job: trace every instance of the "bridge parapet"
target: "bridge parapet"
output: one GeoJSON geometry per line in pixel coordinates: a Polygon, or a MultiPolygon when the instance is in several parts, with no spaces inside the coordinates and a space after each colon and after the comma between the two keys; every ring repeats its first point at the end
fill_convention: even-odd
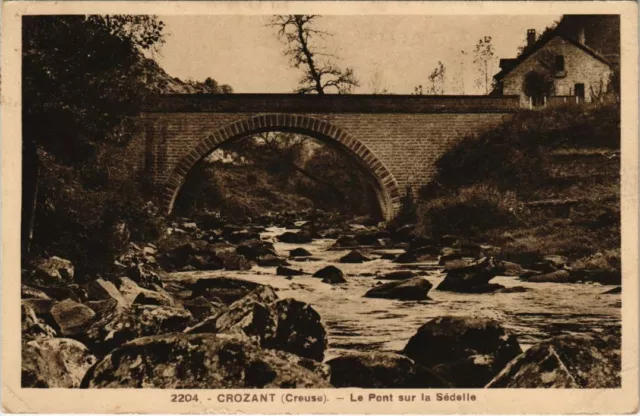
{"type": "Polygon", "coordinates": [[[151,97],[144,105],[143,112],[180,112],[245,113],[409,113],[413,114],[428,113],[511,113],[520,109],[519,96],[506,96],[498,97],[462,95],[458,96],[384,95],[312,95],[290,94],[170,94],[151,97]]]}

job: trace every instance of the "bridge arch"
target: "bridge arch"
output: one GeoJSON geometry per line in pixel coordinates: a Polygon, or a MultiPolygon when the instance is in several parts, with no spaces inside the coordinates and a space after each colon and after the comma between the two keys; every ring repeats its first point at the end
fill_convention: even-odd
{"type": "Polygon", "coordinates": [[[235,121],[222,127],[210,134],[189,151],[176,165],[166,181],[166,186],[161,197],[161,203],[164,210],[167,214],[171,214],[176,199],[185,181],[187,174],[194,166],[224,143],[257,134],[272,131],[284,131],[302,134],[312,137],[322,142],[340,149],[350,156],[369,177],[374,186],[382,215],[386,220],[392,219],[400,208],[400,194],[396,180],[389,170],[367,146],[343,129],[329,122],[305,115],[283,114],[263,114],[235,121]]]}

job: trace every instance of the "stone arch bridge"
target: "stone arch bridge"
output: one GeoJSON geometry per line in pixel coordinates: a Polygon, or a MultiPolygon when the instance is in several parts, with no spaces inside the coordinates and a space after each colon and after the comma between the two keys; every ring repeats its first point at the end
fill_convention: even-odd
{"type": "Polygon", "coordinates": [[[190,169],[223,143],[267,131],[289,131],[307,135],[344,151],[368,176],[375,187],[383,216],[389,220],[399,211],[401,198],[409,186],[415,190],[428,183],[433,175],[435,162],[454,143],[464,137],[494,126],[519,108],[518,97],[456,96],[248,94],[213,95],[207,94],[173,94],[153,97],[145,103],[141,118],[141,128],[127,150],[127,157],[136,180],[146,181],[160,186],[162,208],[169,213],[190,169]]]}

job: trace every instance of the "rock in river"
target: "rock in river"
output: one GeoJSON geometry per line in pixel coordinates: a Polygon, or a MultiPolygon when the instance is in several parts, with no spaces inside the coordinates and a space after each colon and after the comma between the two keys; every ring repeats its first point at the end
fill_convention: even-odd
{"type": "Polygon", "coordinates": [[[179,334],[175,333],[141,338],[128,343],[113,351],[88,371],[80,387],[87,388],[169,388],[174,389],[189,388],[194,389],[247,388],[326,388],[331,386],[318,369],[323,365],[285,352],[265,349],[240,336],[207,333],[199,334],[179,334]]]}
{"type": "Polygon", "coordinates": [[[508,362],[521,353],[521,349],[515,337],[508,332],[496,321],[488,318],[460,317],[447,316],[433,319],[423,325],[409,341],[403,350],[403,354],[413,359],[417,363],[431,368],[437,373],[456,387],[463,387],[468,388],[485,386],[508,362]]]}
{"type": "Polygon", "coordinates": [[[363,297],[376,298],[396,299],[401,300],[424,300],[428,299],[427,295],[432,286],[432,284],[427,280],[421,277],[417,277],[399,281],[394,281],[374,287],[367,292],[363,297]]]}
{"type": "Polygon", "coordinates": [[[444,291],[449,291],[463,293],[481,293],[492,292],[503,287],[502,285],[488,283],[491,279],[505,271],[500,265],[496,263],[492,257],[485,257],[467,265],[461,265],[461,267],[449,269],[445,278],[438,286],[435,290],[444,291]]]}
{"type": "Polygon", "coordinates": [[[337,280],[344,279],[344,275],[342,271],[335,266],[329,265],[315,272],[312,277],[325,279],[332,280],[337,280]]]}
{"type": "Polygon", "coordinates": [[[387,273],[378,277],[379,279],[384,280],[404,280],[416,277],[418,275],[414,272],[409,270],[401,270],[399,271],[395,271],[387,273]]]}
{"type": "Polygon", "coordinates": [[[305,274],[302,270],[297,270],[282,266],[278,266],[276,270],[276,274],[280,276],[300,276],[305,274]]]}
{"type": "Polygon", "coordinates": [[[616,336],[583,335],[562,335],[543,342],[534,346],[510,362],[487,386],[494,388],[619,388],[621,384],[620,374],[621,364],[620,338],[616,336]]]}
{"type": "Polygon", "coordinates": [[[277,240],[284,243],[297,244],[303,244],[310,243],[313,239],[312,234],[306,231],[301,231],[296,233],[288,231],[276,237],[277,240]]]}
{"type": "Polygon", "coordinates": [[[41,388],[74,388],[79,387],[81,381],[88,369],[95,363],[96,359],[85,346],[76,340],[63,338],[53,338],[29,341],[23,345],[21,366],[22,380],[22,387],[41,388]]]}
{"type": "Polygon", "coordinates": [[[553,272],[544,274],[531,276],[525,279],[527,282],[539,282],[562,283],[568,283],[572,282],[572,280],[569,272],[565,270],[558,270],[553,272]]]}
{"type": "Polygon", "coordinates": [[[344,256],[339,259],[340,264],[341,263],[364,263],[362,262],[370,261],[371,259],[365,256],[358,250],[353,250],[344,256]]]}
{"type": "Polygon", "coordinates": [[[343,388],[347,387],[370,388],[432,388],[449,387],[448,383],[431,371],[417,364],[406,356],[388,352],[351,352],[345,355],[329,360],[327,364],[331,369],[331,383],[334,387],[343,388]]]}
{"type": "Polygon", "coordinates": [[[310,252],[303,248],[295,248],[297,249],[290,250],[290,257],[310,257],[312,254],[310,252]]]}

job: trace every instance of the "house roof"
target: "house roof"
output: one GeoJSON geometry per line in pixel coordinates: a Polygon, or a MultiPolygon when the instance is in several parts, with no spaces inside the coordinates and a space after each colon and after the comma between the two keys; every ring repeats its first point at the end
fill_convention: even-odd
{"type": "Polygon", "coordinates": [[[587,54],[611,67],[613,67],[612,63],[587,46],[565,35],[553,31],[548,35],[538,40],[535,44],[530,47],[525,49],[522,54],[516,58],[510,59],[501,59],[500,62],[501,71],[494,75],[494,79],[499,81],[526,59],[542,48],[553,39],[559,37],[587,53],[587,54]]]}

